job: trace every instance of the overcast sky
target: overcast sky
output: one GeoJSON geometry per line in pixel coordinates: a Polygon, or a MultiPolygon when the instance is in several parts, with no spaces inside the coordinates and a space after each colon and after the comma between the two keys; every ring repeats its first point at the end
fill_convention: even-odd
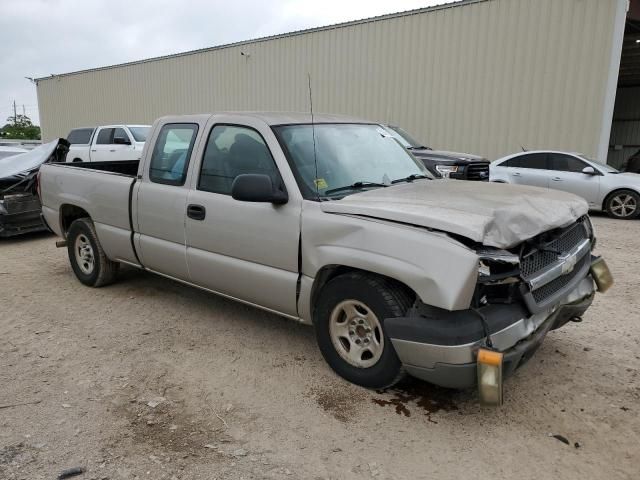
{"type": "Polygon", "coordinates": [[[450,2],[450,0],[225,0],[0,0],[0,125],[13,113],[12,100],[18,104],[18,113],[22,113],[23,104],[28,116],[38,124],[36,88],[25,77],[39,77],[120,63],[303,29],[450,2]]]}

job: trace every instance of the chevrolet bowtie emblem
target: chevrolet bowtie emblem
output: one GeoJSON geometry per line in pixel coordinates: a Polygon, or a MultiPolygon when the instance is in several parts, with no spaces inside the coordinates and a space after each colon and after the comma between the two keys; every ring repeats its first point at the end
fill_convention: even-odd
{"type": "Polygon", "coordinates": [[[562,254],[557,257],[562,263],[562,275],[567,274],[573,271],[577,263],[577,256],[574,254],[562,254]]]}

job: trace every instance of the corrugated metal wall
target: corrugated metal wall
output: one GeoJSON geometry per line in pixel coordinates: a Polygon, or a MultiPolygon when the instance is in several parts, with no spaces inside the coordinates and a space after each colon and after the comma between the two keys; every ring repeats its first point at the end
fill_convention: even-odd
{"type": "Polygon", "coordinates": [[[628,158],[640,150],[640,87],[633,88],[623,88],[619,89],[617,94],[611,136],[610,145],[614,146],[609,153],[608,163],[615,167],[621,167],[628,158]]]}
{"type": "Polygon", "coordinates": [[[164,114],[211,112],[221,110],[285,110],[308,111],[307,72],[311,72],[315,112],[344,113],[401,125],[426,143],[439,148],[478,153],[493,159],[524,147],[576,150],[595,156],[601,130],[617,0],[482,0],[378,19],[135,64],[56,77],[38,81],[40,116],[45,138],[65,136],[72,127],[116,122],[147,123],[164,114]]]}

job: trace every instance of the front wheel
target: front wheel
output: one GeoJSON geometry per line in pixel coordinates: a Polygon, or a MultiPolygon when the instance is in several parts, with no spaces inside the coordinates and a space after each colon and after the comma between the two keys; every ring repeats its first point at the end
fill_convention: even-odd
{"type": "Polygon", "coordinates": [[[88,218],[81,218],[74,221],[69,228],[67,235],[67,246],[69,259],[73,270],[77,278],[85,285],[95,287],[100,287],[111,283],[115,278],[118,270],[119,264],[108,259],[97,237],[93,222],[88,218]]]}
{"type": "Polygon", "coordinates": [[[319,295],[314,315],[314,320],[318,345],[325,359],[334,371],[350,382],[364,387],[377,389],[390,387],[402,378],[403,368],[391,342],[385,333],[383,323],[386,318],[399,317],[405,314],[411,304],[411,300],[405,291],[383,278],[357,272],[339,276],[328,282],[319,295]]]}
{"type": "Polygon", "coordinates": [[[610,195],[606,202],[605,208],[607,212],[611,217],[619,219],[632,219],[637,217],[640,213],[640,195],[634,191],[628,190],[621,190],[610,195]]]}

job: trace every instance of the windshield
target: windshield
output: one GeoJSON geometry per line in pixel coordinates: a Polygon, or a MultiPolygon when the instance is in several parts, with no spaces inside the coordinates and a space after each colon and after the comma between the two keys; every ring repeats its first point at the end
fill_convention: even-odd
{"type": "Polygon", "coordinates": [[[404,179],[412,175],[431,177],[425,167],[408,152],[382,126],[363,124],[321,124],[313,126],[306,124],[273,127],[275,132],[284,147],[304,197],[309,199],[341,197],[362,189],[390,185],[393,180],[404,179]],[[314,139],[313,130],[315,130],[315,156],[314,153],[314,139]]]}
{"type": "Polygon", "coordinates": [[[129,129],[134,138],[136,142],[145,142],[150,129],[151,128],[147,126],[141,127],[136,127],[130,126],[129,129]]]}
{"type": "Polygon", "coordinates": [[[422,143],[417,141],[412,137],[404,130],[399,127],[389,125],[385,127],[405,148],[427,148],[422,143]]]}

